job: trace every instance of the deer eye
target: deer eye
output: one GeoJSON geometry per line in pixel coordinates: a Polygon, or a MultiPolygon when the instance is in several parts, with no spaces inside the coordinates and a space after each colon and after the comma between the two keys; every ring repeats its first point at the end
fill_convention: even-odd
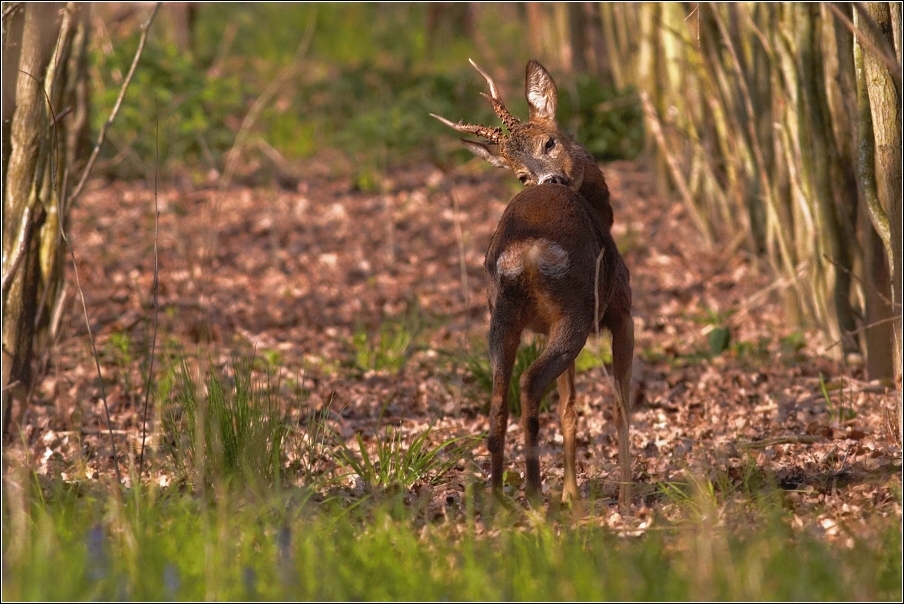
{"type": "Polygon", "coordinates": [[[525,174],[522,174],[518,176],[519,181],[523,184],[527,184],[528,180],[529,180],[529,176],[525,174]]]}
{"type": "Polygon", "coordinates": [[[549,153],[555,146],[555,142],[554,138],[549,138],[545,144],[544,149],[544,153],[549,153]]]}

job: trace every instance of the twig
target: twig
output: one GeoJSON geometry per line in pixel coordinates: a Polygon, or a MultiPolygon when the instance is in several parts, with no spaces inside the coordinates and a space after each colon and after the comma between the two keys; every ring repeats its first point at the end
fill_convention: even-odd
{"type": "Polygon", "coordinates": [[[812,444],[824,439],[823,437],[812,435],[786,435],[760,441],[754,441],[740,442],[736,443],[736,447],[740,449],[760,449],[783,444],[812,444]]]}
{"type": "Polygon", "coordinates": [[[692,17],[696,14],[696,38],[698,49],[700,45],[700,5],[698,1],[695,5],[692,11],[685,17],[684,22],[686,22],[692,17]]]}
{"type": "MultiPolygon", "coordinates": [[[[856,334],[864,332],[870,328],[897,320],[898,316],[892,316],[864,325],[857,329],[845,331],[844,335],[852,336],[856,334]]],[[[823,255],[824,258],[838,269],[844,270],[855,280],[865,287],[866,283],[858,276],[853,273],[847,267],[843,267],[827,255],[823,255]]],[[[894,309],[896,305],[900,310],[901,304],[899,301],[897,304],[893,302],[877,288],[873,288],[880,299],[894,309]]],[[[841,339],[835,341],[830,345],[823,349],[819,354],[824,354],[839,345],[842,341],[841,339]]]]}
{"type": "Polygon", "coordinates": [[[113,430],[90,430],[73,430],[59,431],[55,432],[57,435],[64,436],[70,435],[75,436],[79,436],[83,435],[88,436],[101,436],[108,433],[119,436],[125,436],[129,438],[136,438],[132,430],[119,429],[113,430]]]}
{"type": "Polygon", "coordinates": [[[155,162],[154,185],[155,224],[154,243],[153,305],[154,313],[152,342],[150,348],[148,364],[148,371],[143,413],[141,446],[139,458],[138,479],[142,477],[147,428],[147,419],[149,400],[149,396],[154,366],[156,338],[158,326],[159,310],[158,300],[159,282],[158,244],[159,226],[158,184],[159,162],[159,116],[156,123],[155,138],[155,162]]]}
{"type": "Polygon", "coordinates": [[[73,107],[69,106],[60,112],[56,114],[54,122],[55,124],[59,123],[62,119],[64,117],[73,111],[73,107]]]}
{"type": "Polygon", "coordinates": [[[27,205],[23,212],[22,222],[23,226],[19,232],[18,243],[16,247],[15,253],[9,267],[2,276],[2,297],[5,304],[8,291],[12,284],[13,278],[19,267],[23,259],[30,240],[32,227],[31,214],[31,207],[27,205]]]}
{"type": "Polygon", "coordinates": [[[96,142],[88,161],[76,186],[68,197],[67,206],[77,198],[85,184],[102,147],[108,130],[118,113],[132,78],[135,72],[146,42],[150,26],[160,6],[160,2],[156,2],[148,18],[141,27],[142,33],[129,71],[123,82],[118,96],[110,115],[101,128],[96,142]]]}
{"type": "Polygon", "coordinates": [[[234,40],[238,30],[238,25],[231,21],[227,26],[223,34],[214,59],[210,67],[207,71],[208,78],[216,78],[220,77],[227,54],[234,40]]]}
{"type": "MultiPolygon", "coordinates": [[[[871,50],[888,68],[900,88],[902,82],[902,67],[894,56],[885,49],[879,48],[866,32],[861,29],[838,8],[830,1],[823,4],[828,7],[838,20],[842,22],[858,40],[862,44],[871,50]]],[[[867,25],[867,28],[872,30],[872,34],[884,40],[877,31],[878,27],[872,18],[856,1],[853,6],[867,25]]]]}
{"type": "Polygon", "coordinates": [[[289,78],[293,76],[298,68],[312,41],[316,22],[317,12],[316,5],[304,35],[296,50],[291,63],[275,78],[255,102],[242,122],[232,147],[226,154],[226,165],[219,185],[217,194],[212,202],[210,222],[210,234],[205,252],[202,256],[202,262],[211,260],[218,240],[218,223],[220,202],[225,191],[231,182],[240,153],[248,138],[250,130],[256,122],[263,110],[289,78]]]}
{"type": "MultiPolygon", "coordinates": [[[[850,268],[842,266],[842,265],[826,254],[822,254],[822,257],[836,268],[836,269],[844,271],[848,276],[865,287],[867,286],[866,282],[859,276],[854,273],[850,268]]],[[[877,287],[873,286],[873,289],[882,301],[890,306],[894,306],[894,303],[877,287]]],[[[898,304],[900,307],[900,302],[898,304]]]]}
{"type": "Polygon", "coordinates": [[[13,13],[22,8],[22,2],[16,2],[14,3],[9,3],[2,13],[2,20],[4,20],[8,17],[13,13]]]}
{"type": "MultiPolygon", "coordinates": [[[[143,31],[129,72],[122,85],[118,98],[110,115],[102,127],[91,156],[85,167],[80,180],[73,191],[68,197],[67,206],[79,195],[84,185],[102,146],[108,129],[117,115],[143,50],[151,23],[159,7],[158,2],[152,10],[150,15],[142,27],[143,31]]],[[[70,239],[64,231],[62,216],[60,222],[61,235],[67,246],[72,262],[77,288],[82,306],[86,327],[99,381],[107,424],[110,431],[113,462],[115,471],[119,485],[123,484],[118,462],[115,441],[112,437],[112,424],[94,334],[91,328],[84,293],[80,283],[80,277],[75,254],[70,239]]]]}
{"type": "MultiPolygon", "coordinates": [[[[852,336],[863,332],[874,327],[899,320],[900,317],[896,316],[892,316],[872,322],[854,330],[850,330],[843,332],[847,335],[852,336]]],[[[843,341],[837,340],[820,351],[819,354],[824,354],[834,348],[843,341]]]]}
{"type": "MultiPolygon", "coordinates": [[[[783,288],[794,283],[794,279],[787,277],[781,277],[776,279],[771,283],[745,298],[738,306],[736,311],[730,317],[730,321],[736,321],[762,302],[772,291],[783,288]]],[[[801,277],[806,274],[807,262],[801,262],[796,268],[795,273],[797,277],[801,277]]]]}
{"type": "Polygon", "coordinates": [[[22,383],[21,381],[17,380],[5,385],[2,387],[2,391],[5,392],[17,387],[21,385],[22,383]]]}
{"type": "Polygon", "coordinates": [[[673,155],[669,150],[658,115],[646,91],[641,91],[640,94],[643,110],[646,116],[648,124],[666,161],[680,196],[698,230],[706,239],[707,244],[710,244],[710,231],[703,217],[694,203],[693,198],[681,169],[673,155]]]}

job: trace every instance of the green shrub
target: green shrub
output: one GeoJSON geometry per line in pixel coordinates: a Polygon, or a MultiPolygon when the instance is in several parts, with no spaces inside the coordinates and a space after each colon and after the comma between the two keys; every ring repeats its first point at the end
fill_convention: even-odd
{"type": "MultiPolygon", "coordinates": [[[[432,112],[457,120],[493,125],[499,121],[480,93],[486,84],[467,63],[468,56],[480,56],[472,41],[459,37],[443,40],[443,52],[429,51],[426,36],[426,9],[419,5],[322,4],[316,5],[257,4],[203,5],[199,8],[192,52],[180,52],[166,34],[166,20],[157,19],[104,153],[108,172],[121,177],[146,177],[153,174],[158,147],[162,172],[184,169],[200,173],[212,168],[223,170],[223,155],[233,146],[239,127],[254,103],[291,61],[310,23],[315,23],[312,45],[300,60],[299,70],[266,106],[250,131],[251,139],[260,138],[289,160],[304,159],[324,149],[338,150],[365,172],[379,172],[391,166],[424,159],[446,163],[451,155],[460,162],[470,158],[428,114],[432,112]],[[230,44],[223,44],[230,31],[235,33],[230,44]]],[[[594,78],[581,75],[572,85],[560,75],[560,119],[599,160],[636,156],[642,144],[641,118],[635,95],[602,88],[594,78]]],[[[92,51],[93,125],[96,131],[108,117],[137,44],[137,28],[120,28],[131,33],[98,46],[92,51]]],[[[499,61],[512,64],[511,48],[522,37],[520,26],[500,20],[499,8],[480,10],[481,29],[492,28],[499,61]]],[[[514,97],[507,100],[514,112],[524,116],[523,99],[514,97]]],[[[520,75],[521,65],[511,65],[520,75]]]]}
{"type": "MultiPolygon", "coordinates": [[[[158,149],[161,168],[206,165],[208,156],[219,157],[234,143],[235,133],[227,126],[230,116],[242,115],[246,109],[246,94],[239,73],[227,70],[215,77],[210,76],[192,60],[191,56],[179,52],[173,45],[153,36],[146,46],[126,97],[108,136],[110,140],[104,151],[106,158],[120,156],[125,160],[107,167],[116,175],[122,177],[145,177],[153,172],[158,149]],[[159,122],[159,139],[155,134],[159,122]]],[[[137,31],[133,36],[114,45],[110,56],[96,49],[93,53],[93,61],[101,78],[94,81],[93,127],[97,131],[109,116],[120,90],[120,81],[111,75],[124,73],[131,61],[138,38],[137,31]]]]}
{"type": "Polygon", "coordinates": [[[644,144],[643,121],[639,101],[633,90],[619,91],[601,86],[597,78],[587,75],[578,75],[572,87],[564,82],[558,86],[560,98],[558,120],[574,133],[576,140],[598,160],[633,159],[641,152],[644,144]]]}

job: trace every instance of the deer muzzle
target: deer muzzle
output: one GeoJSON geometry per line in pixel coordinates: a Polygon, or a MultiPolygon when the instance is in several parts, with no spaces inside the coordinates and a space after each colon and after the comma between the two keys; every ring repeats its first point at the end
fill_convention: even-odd
{"type": "Polygon", "coordinates": [[[549,174],[551,175],[546,175],[540,179],[539,184],[557,184],[565,186],[569,186],[569,181],[565,176],[558,174],[549,174]]]}

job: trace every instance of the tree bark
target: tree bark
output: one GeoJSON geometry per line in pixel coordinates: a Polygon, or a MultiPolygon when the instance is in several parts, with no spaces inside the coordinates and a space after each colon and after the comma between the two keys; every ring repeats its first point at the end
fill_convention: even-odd
{"type": "MultiPolygon", "coordinates": [[[[7,164],[3,174],[3,256],[2,403],[4,438],[8,433],[13,401],[23,410],[33,381],[34,359],[48,345],[47,330],[63,284],[63,263],[61,227],[65,226],[64,185],[67,163],[67,137],[62,128],[76,123],[75,116],[64,108],[71,100],[67,90],[76,90],[70,83],[74,74],[69,61],[77,31],[85,26],[81,5],[29,3],[9,18],[22,19],[21,36],[4,36],[4,78],[8,77],[7,67],[15,74],[15,93],[8,131],[4,128],[4,147],[9,149],[7,164]],[[6,49],[20,39],[18,65],[6,64],[6,49]]],[[[10,33],[15,32],[19,25],[10,23],[10,33]]]]}
{"type": "MultiPolygon", "coordinates": [[[[806,129],[800,132],[801,150],[806,173],[810,180],[812,203],[819,221],[817,236],[822,242],[817,248],[827,255],[831,264],[820,266],[819,285],[831,299],[830,312],[834,311],[835,322],[827,315],[830,332],[838,332],[832,336],[840,338],[845,354],[859,353],[859,344],[853,336],[856,328],[850,301],[852,267],[851,248],[854,242],[844,227],[836,206],[833,191],[840,184],[832,181],[841,173],[835,149],[826,96],[822,58],[825,50],[820,35],[820,8],[818,4],[798,5],[801,12],[797,30],[799,41],[798,49],[802,84],[799,108],[804,117],[800,125],[806,129]]],[[[851,209],[856,207],[856,197],[844,203],[851,209]]]]}
{"type": "MultiPolygon", "coordinates": [[[[870,146],[874,157],[864,159],[867,164],[865,170],[873,167],[877,198],[869,204],[871,217],[877,230],[886,246],[892,265],[896,265],[895,240],[892,231],[896,226],[893,215],[896,210],[900,217],[901,174],[900,170],[901,156],[901,122],[899,109],[900,93],[891,75],[878,58],[868,49],[860,46],[863,67],[861,75],[867,98],[861,100],[861,144],[870,146]],[[871,140],[865,140],[868,131],[872,134],[871,140]]],[[[866,3],[866,11],[888,37],[892,38],[890,10],[886,3],[866,3]]],[[[871,36],[870,28],[864,26],[862,30],[864,36],[871,36]]],[[[859,14],[855,13],[855,23],[861,21],[859,14]]],[[[901,275],[895,270],[896,279],[901,275]]]]}
{"type": "Polygon", "coordinates": [[[580,74],[584,74],[588,72],[588,67],[585,53],[588,49],[587,20],[584,3],[573,2],[567,4],[568,36],[570,49],[571,69],[573,73],[580,74]]]}
{"type": "Polygon", "coordinates": [[[894,49],[899,68],[901,63],[901,6],[884,3],[865,3],[864,11],[873,24],[865,22],[859,11],[855,11],[854,21],[867,41],[858,39],[854,49],[857,69],[859,120],[858,165],[864,196],[872,223],[883,242],[891,271],[891,298],[893,309],[894,364],[899,392],[898,408],[899,434],[904,430],[904,406],[901,402],[902,368],[902,182],[901,168],[902,156],[901,90],[898,83],[886,64],[877,57],[868,47],[882,48],[886,45],[894,49]]]}

